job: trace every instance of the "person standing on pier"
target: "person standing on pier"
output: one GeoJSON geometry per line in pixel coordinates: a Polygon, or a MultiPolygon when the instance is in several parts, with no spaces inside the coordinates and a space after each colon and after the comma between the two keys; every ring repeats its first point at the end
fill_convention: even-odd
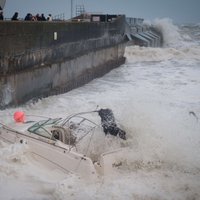
{"type": "Polygon", "coordinates": [[[2,7],[0,5],[0,20],[4,20],[3,11],[2,7]]]}
{"type": "Polygon", "coordinates": [[[0,11],[0,20],[4,20],[3,11],[0,11]]]}
{"type": "Polygon", "coordinates": [[[52,21],[52,15],[50,13],[47,18],[47,21],[52,21]]]}
{"type": "Polygon", "coordinates": [[[15,12],[15,13],[11,19],[12,20],[16,20],[14,21],[18,20],[18,12],[15,12]]]}

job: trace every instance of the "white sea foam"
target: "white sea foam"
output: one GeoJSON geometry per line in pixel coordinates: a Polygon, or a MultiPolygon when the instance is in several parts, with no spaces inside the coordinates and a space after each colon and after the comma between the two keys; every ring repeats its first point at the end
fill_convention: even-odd
{"type": "MultiPolygon", "coordinates": [[[[58,200],[73,199],[141,199],[148,200],[152,199],[183,200],[200,198],[199,190],[200,186],[200,138],[199,134],[200,126],[200,85],[199,48],[198,43],[190,45],[189,37],[179,35],[181,31],[167,20],[159,23],[169,31],[164,31],[166,48],[153,48],[127,47],[125,55],[127,59],[126,64],[104,76],[91,82],[83,87],[74,90],[65,94],[49,97],[21,107],[9,109],[0,112],[0,121],[6,123],[13,123],[12,114],[17,110],[23,110],[26,114],[30,114],[57,117],[63,117],[70,114],[84,111],[95,110],[97,106],[104,108],[111,108],[115,115],[117,122],[123,126],[127,133],[127,140],[123,145],[129,147],[129,151],[124,155],[123,164],[117,169],[115,174],[105,176],[94,182],[90,182],[79,177],[74,174],[64,174],[58,171],[53,171],[34,160],[27,154],[26,145],[10,145],[0,142],[0,191],[1,199],[7,200],[16,199],[54,199],[58,200]]],[[[101,153],[102,149],[116,147],[121,144],[118,139],[105,138],[101,131],[97,131],[97,135],[93,139],[97,145],[90,146],[93,157],[101,153]]],[[[89,141],[84,141],[81,148],[87,147],[89,141]]],[[[93,120],[100,120],[95,114],[93,120]]]]}
{"type": "Polygon", "coordinates": [[[185,62],[187,62],[191,61],[191,62],[195,61],[200,61],[200,47],[198,46],[190,47],[174,48],[170,47],[166,48],[148,48],[136,46],[132,46],[127,48],[125,55],[127,58],[126,62],[128,63],[133,62],[148,62],[146,61],[155,62],[159,62],[168,61],[173,59],[174,61],[177,60],[181,60],[185,62]]]}

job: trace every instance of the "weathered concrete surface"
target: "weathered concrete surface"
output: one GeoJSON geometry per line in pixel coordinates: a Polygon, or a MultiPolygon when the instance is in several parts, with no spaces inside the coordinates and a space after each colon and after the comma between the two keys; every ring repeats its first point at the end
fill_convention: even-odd
{"type": "Polygon", "coordinates": [[[0,22],[0,42],[1,46],[0,51],[0,108],[4,108],[11,105],[17,105],[25,102],[33,98],[37,98],[68,91],[84,84],[96,77],[103,75],[112,69],[124,63],[124,57],[123,57],[125,46],[123,37],[124,33],[125,17],[121,16],[120,18],[110,23],[77,23],[55,22],[0,22]]]}
{"type": "Polygon", "coordinates": [[[28,22],[24,21],[16,22],[8,21],[0,22],[0,42],[1,46],[0,51],[0,74],[6,74],[34,67],[43,64],[49,64],[77,57],[78,56],[94,50],[111,46],[120,43],[122,40],[124,21],[124,17],[120,17],[120,19],[110,23],[81,23],[73,22],[75,23],[59,22],[28,22]],[[54,37],[55,33],[57,36],[56,40],[54,37]]]}
{"type": "Polygon", "coordinates": [[[124,60],[123,53],[124,45],[122,44],[117,46],[91,52],[73,59],[65,61],[61,63],[57,63],[47,66],[41,68],[37,68],[33,70],[29,70],[3,77],[1,80],[1,98],[4,99],[1,103],[2,108],[8,105],[16,105],[21,104],[33,98],[38,97],[43,97],[55,94],[66,92],[72,89],[87,83],[93,79],[101,76],[108,72],[112,69],[124,63],[125,59],[124,60]]]}

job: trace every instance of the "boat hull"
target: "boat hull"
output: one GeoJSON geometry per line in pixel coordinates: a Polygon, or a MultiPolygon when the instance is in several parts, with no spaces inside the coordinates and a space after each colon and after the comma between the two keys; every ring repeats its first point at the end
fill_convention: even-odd
{"type": "Polygon", "coordinates": [[[59,141],[57,142],[45,138],[41,139],[42,138],[38,139],[37,136],[31,136],[24,134],[18,132],[13,130],[9,130],[2,128],[1,127],[0,134],[0,138],[4,141],[8,143],[18,143],[23,145],[27,145],[27,152],[33,156],[36,160],[52,168],[59,169],[65,172],[70,173],[74,173],[82,176],[83,177],[92,178],[96,178],[97,176],[96,170],[91,159],[85,156],[74,151],[70,146],[66,145],[66,147],[64,147],[65,145],[60,146],[59,141]]]}

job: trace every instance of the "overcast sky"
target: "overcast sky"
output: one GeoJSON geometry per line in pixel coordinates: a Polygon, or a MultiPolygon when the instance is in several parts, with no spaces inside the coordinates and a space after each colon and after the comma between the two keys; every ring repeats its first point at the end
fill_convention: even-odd
{"type": "MultiPolygon", "coordinates": [[[[200,0],[73,0],[74,7],[73,8],[74,12],[73,15],[77,14],[76,13],[76,5],[84,5],[86,11],[91,12],[107,14],[124,14],[129,17],[136,17],[143,18],[146,20],[152,20],[158,18],[168,18],[172,19],[174,23],[200,23],[200,0]]],[[[71,0],[7,0],[4,10],[4,16],[10,18],[15,11],[19,12],[19,17],[24,18],[27,13],[29,12],[33,14],[42,13],[46,15],[50,13],[54,16],[58,14],[64,13],[66,19],[69,19],[71,15],[71,0]]]]}

